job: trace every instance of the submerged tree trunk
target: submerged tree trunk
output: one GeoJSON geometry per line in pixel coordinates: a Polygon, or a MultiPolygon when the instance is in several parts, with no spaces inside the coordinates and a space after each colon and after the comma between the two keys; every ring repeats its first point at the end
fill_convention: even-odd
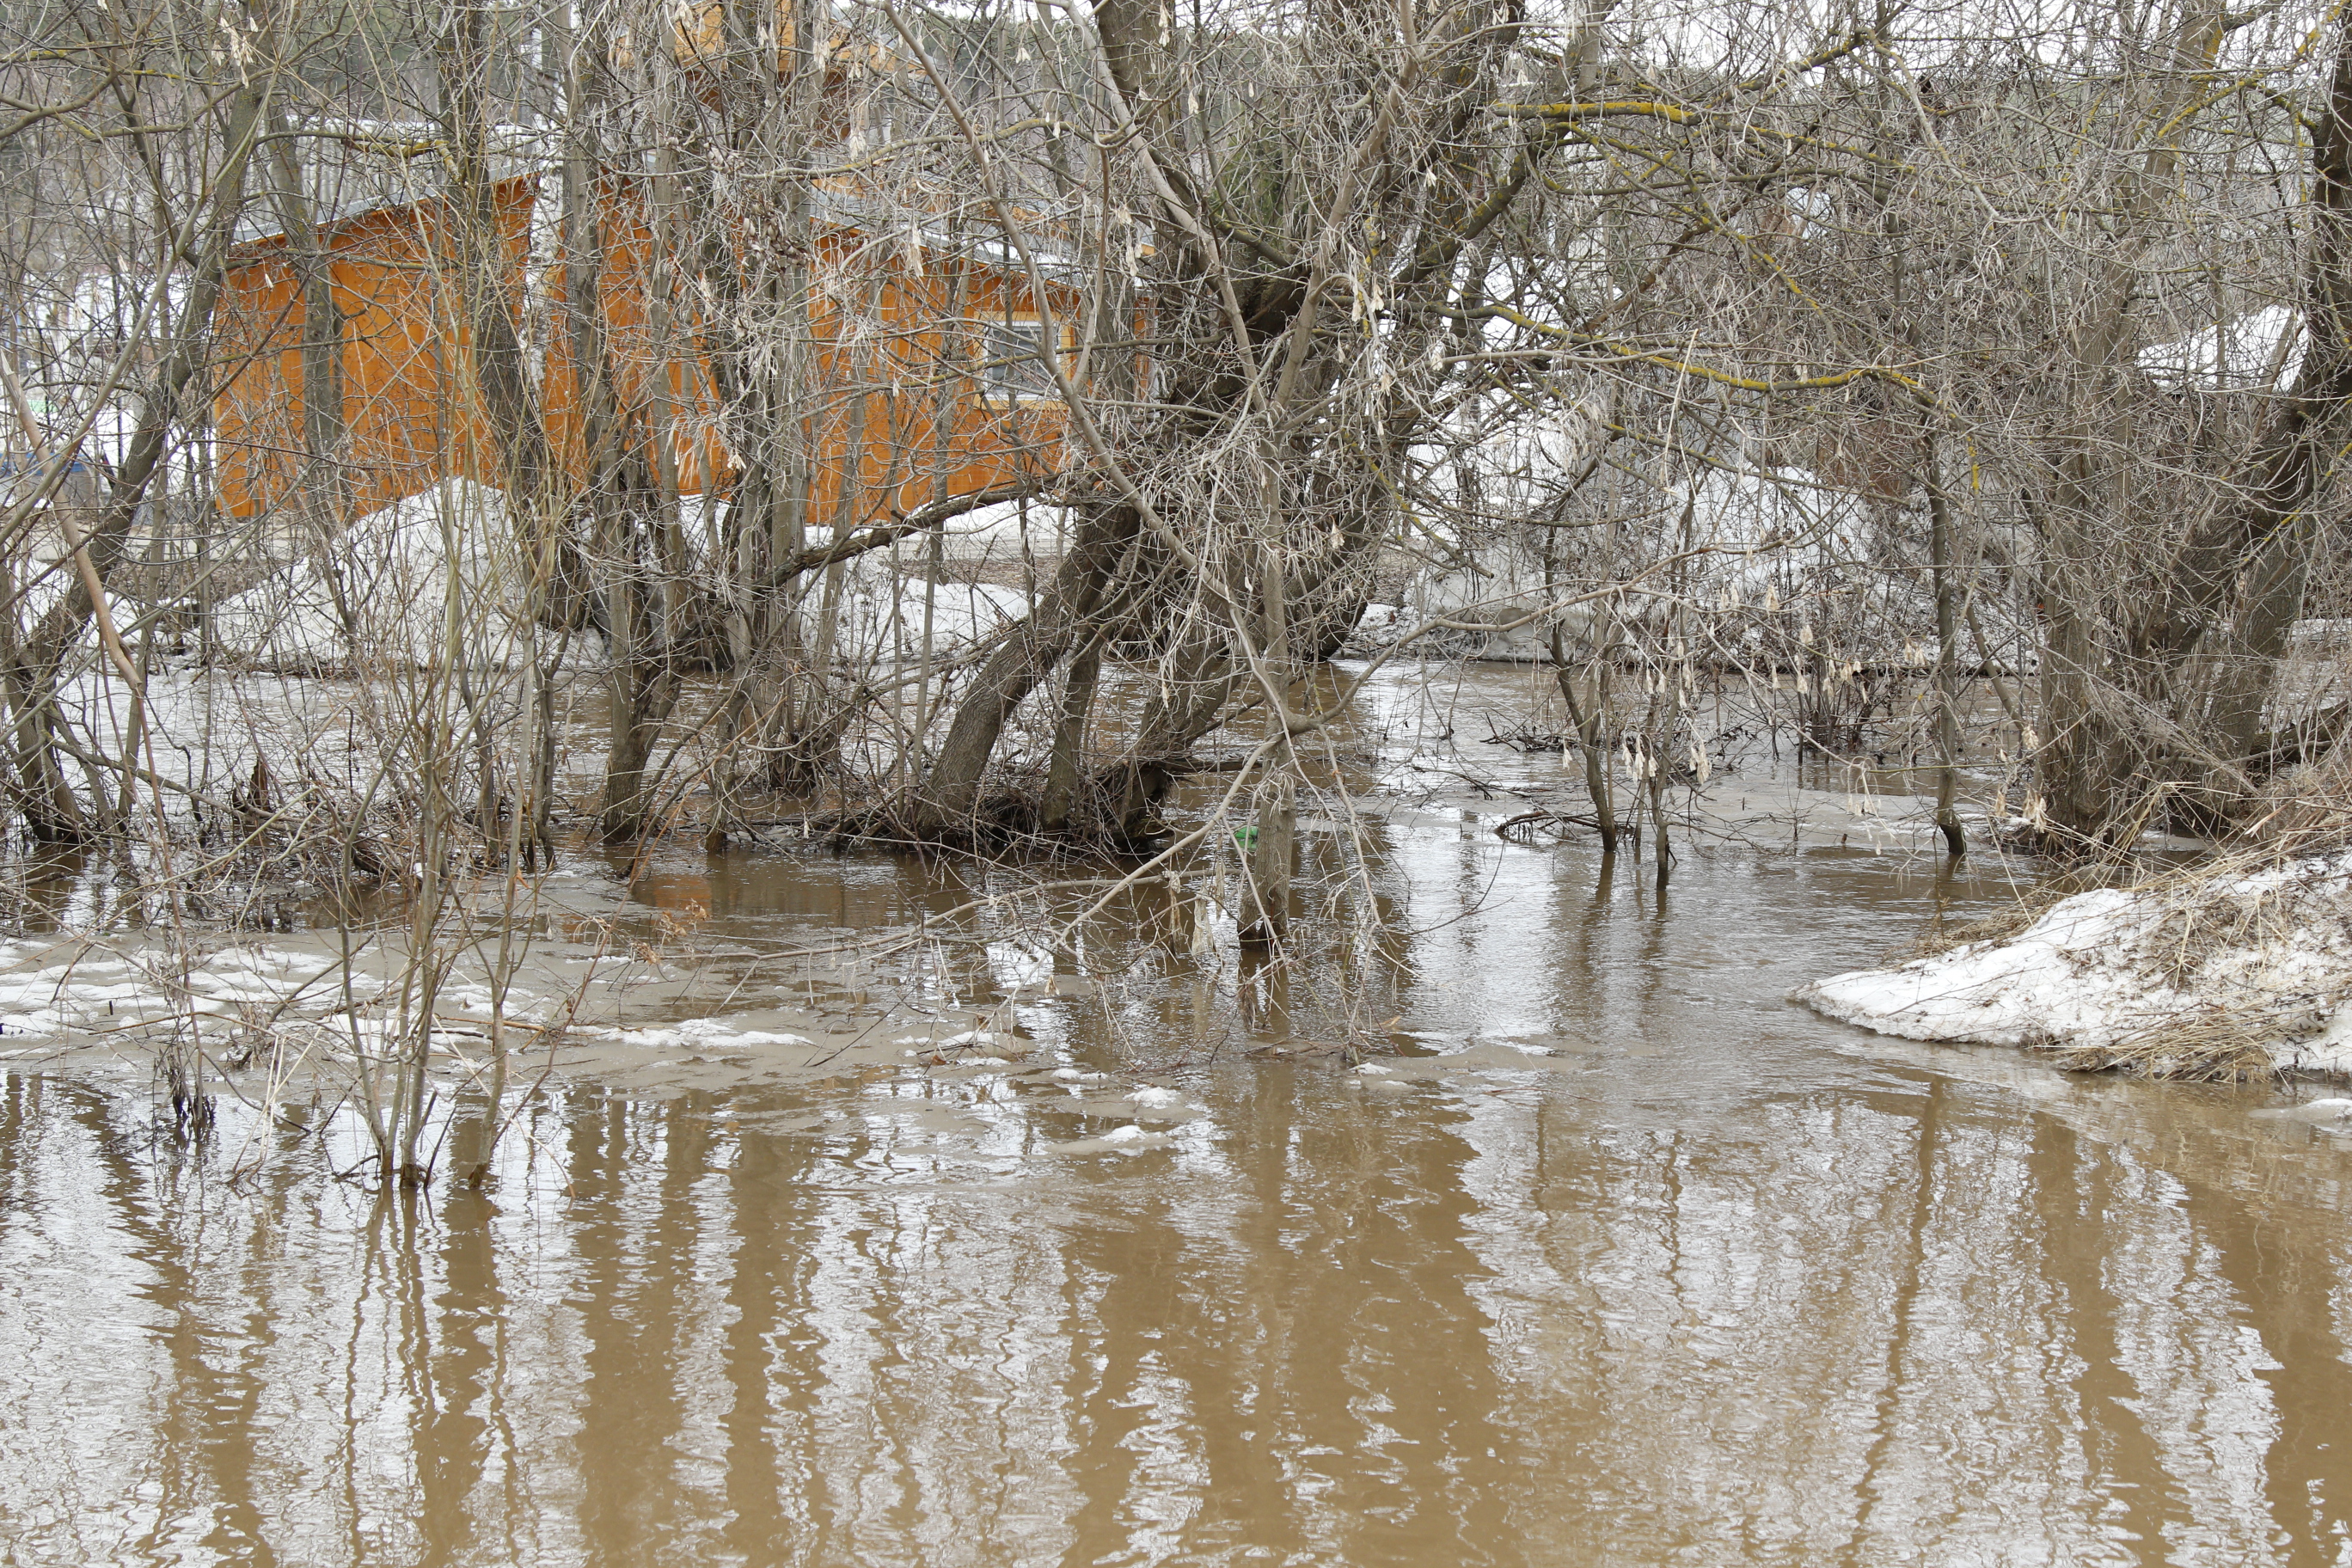
{"type": "Polygon", "coordinates": [[[1269,542],[1262,551],[1258,575],[1264,648],[1257,678],[1263,686],[1266,721],[1277,738],[1266,765],[1268,776],[1261,789],[1254,838],[1247,861],[1246,899],[1239,935],[1244,944],[1265,946],[1278,942],[1287,929],[1297,822],[1297,759],[1293,730],[1295,696],[1298,673],[1290,619],[1286,564],[1280,542],[1269,542]]]}
{"type": "Polygon", "coordinates": [[[1117,571],[1141,527],[1139,516],[1132,507],[1114,504],[1090,508],[1079,524],[1073,543],[1037,607],[1006,636],[981,667],[960,705],[923,786],[917,824],[926,832],[960,835],[972,828],[986,771],[1002,733],[1016,709],[1098,623],[1117,571]]]}
{"type": "Polygon", "coordinates": [[[1297,832],[1297,761],[1294,749],[1286,740],[1271,755],[1244,859],[1244,900],[1238,924],[1239,940],[1247,947],[1266,947],[1277,944],[1286,932],[1297,832]]]}
{"type": "Polygon", "coordinates": [[[1589,705],[1580,702],[1567,657],[1565,627],[1556,620],[1549,633],[1554,678],[1569,719],[1570,733],[1581,759],[1584,781],[1604,856],[1612,856],[1617,851],[1619,832],[1609,772],[1609,751],[1604,739],[1605,719],[1609,704],[1607,656],[1609,637],[1605,626],[1598,639],[1599,656],[1591,661],[1592,700],[1589,705]]]}
{"type": "Polygon", "coordinates": [[[1958,773],[1957,763],[1960,742],[1957,678],[1959,634],[1959,586],[1954,563],[1954,531],[1948,496],[1943,486],[1933,436],[1923,437],[1923,474],[1929,509],[1931,581],[1937,638],[1933,678],[1934,727],[1938,757],[1935,821],[1945,840],[1948,853],[1956,858],[1966,854],[1966,836],[1957,810],[1958,773]]]}

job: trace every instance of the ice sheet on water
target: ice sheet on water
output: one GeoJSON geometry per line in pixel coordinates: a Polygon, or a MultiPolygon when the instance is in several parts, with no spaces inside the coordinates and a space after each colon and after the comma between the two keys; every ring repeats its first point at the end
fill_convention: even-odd
{"type": "Polygon", "coordinates": [[[344,980],[331,956],[283,949],[229,947],[182,960],[161,948],[116,957],[70,941],[49,946],[13,942],[0,949],[0,1034],[57,1038],[183,1016],[198,1021],[233,1018],[247,1007],[271,1017],[299,1017],[340,1005],[346,995],[363,1002],[380,994],[383,980],[362,971],[344,980]],[[42,962],[67,953],[62,963],[42,962]]]}
{"type": "Polygon", "coordinates": [[[1150,1131],[1139,1125],[1130,1123],[1112,1129],[1097,1136],[1043,1145],[1043,1152],[1059,1154],[1076,1154],[1112,1152],[1131,1155],[1175,1146],[1177,1140],[1171,1133],[1150,1131]]]}
{"type": "Polygon", "coordinates": [[[808,1036],[784,1031],[747,1027],[738,1019],[723,1016],[633,1027],[616,1026],[584,1031],[597,1037],[641,1048],[657,1049],[773,1046],[808,1047],[815,1043],[808,1036]]]}

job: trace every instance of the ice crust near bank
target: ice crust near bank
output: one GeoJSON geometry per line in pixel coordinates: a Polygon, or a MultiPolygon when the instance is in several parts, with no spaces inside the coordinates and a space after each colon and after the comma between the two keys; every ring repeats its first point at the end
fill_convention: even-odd
{"type": "Polygon", "coordinates": [[[2264,1036],[2275,1066],[2285,1071],[2352,1078],[2352,854],[2336,854],[2255,871],[2242,870],[2077,894],[2055,904],[2012,935],[1962,945],[1892,967],[1851,971],[1802,987],[1794,998],[1830,1016],[1882,1033],[1918,1040],[2061,1048],[2108,1049],[2158,1029],[2220,1014],[2246,1019],[2264,1036]]]}

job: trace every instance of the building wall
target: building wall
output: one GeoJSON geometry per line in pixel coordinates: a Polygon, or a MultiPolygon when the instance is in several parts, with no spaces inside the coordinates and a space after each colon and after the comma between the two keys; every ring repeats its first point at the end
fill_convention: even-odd
{"type": "MultiPolygon", "coordinates": [[[[815,368],[806,437],[814,461],[809,522],[850,527],[1014,481],[1060,462],[1064,416],[1049,401],[986,395],[977,323],[1034,314],[1026,281],[979,262],[944,258],[898,239],[836,226],[821,231],[811,263],[815,368]]],[[[345,318],[341,363],[345,439],[339,467],[350,515],[365,514],[455,475],[499,485],[503,469],[472,375],[446,206],[436,199],[365,213],[323,230],[338,307],[345,318]]],[[[726,489],[740,475],[700,321],[655,310],[648,286],[654,236],[625,197],[607,206],[600,314],[625,418],[625,437],[655,473],[667,467],[681,495],[726,489]]],[[[223,507],[247,519],[291,507],[304,463],[301,353],[303,303],[295,259],[279,236],[248,247],[233,269],[216,324],[233,371],[215,406],[215,456],[223,507]]],[[[522,333],[537,367],[542,416],[560,472],[581,495],[592,472],[558,268],[524,285],[536,182],[505,181],[496,194],[499,234],[522,333]]],[[[1069,318],[1076,300],[1055,299],[1056,319],[1069,318]]]]}

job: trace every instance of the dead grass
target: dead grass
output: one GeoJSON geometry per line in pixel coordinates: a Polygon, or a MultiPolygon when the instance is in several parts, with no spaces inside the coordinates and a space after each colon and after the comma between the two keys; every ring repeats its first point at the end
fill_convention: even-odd
{"type": "Polygon", "coordinates": [[[2122,1072],[2152,1079],[2210,1083],[2263,1082],[2278,1076],[2273,1048],[2299,1033],[2314,1033],[2320,1020],[2310,1009],[2245,1009],[2215,1005],[2178,1016],[2101,1047],[2054,1046],[2058,1067],[2078,1072],[2122,1072]]]}

